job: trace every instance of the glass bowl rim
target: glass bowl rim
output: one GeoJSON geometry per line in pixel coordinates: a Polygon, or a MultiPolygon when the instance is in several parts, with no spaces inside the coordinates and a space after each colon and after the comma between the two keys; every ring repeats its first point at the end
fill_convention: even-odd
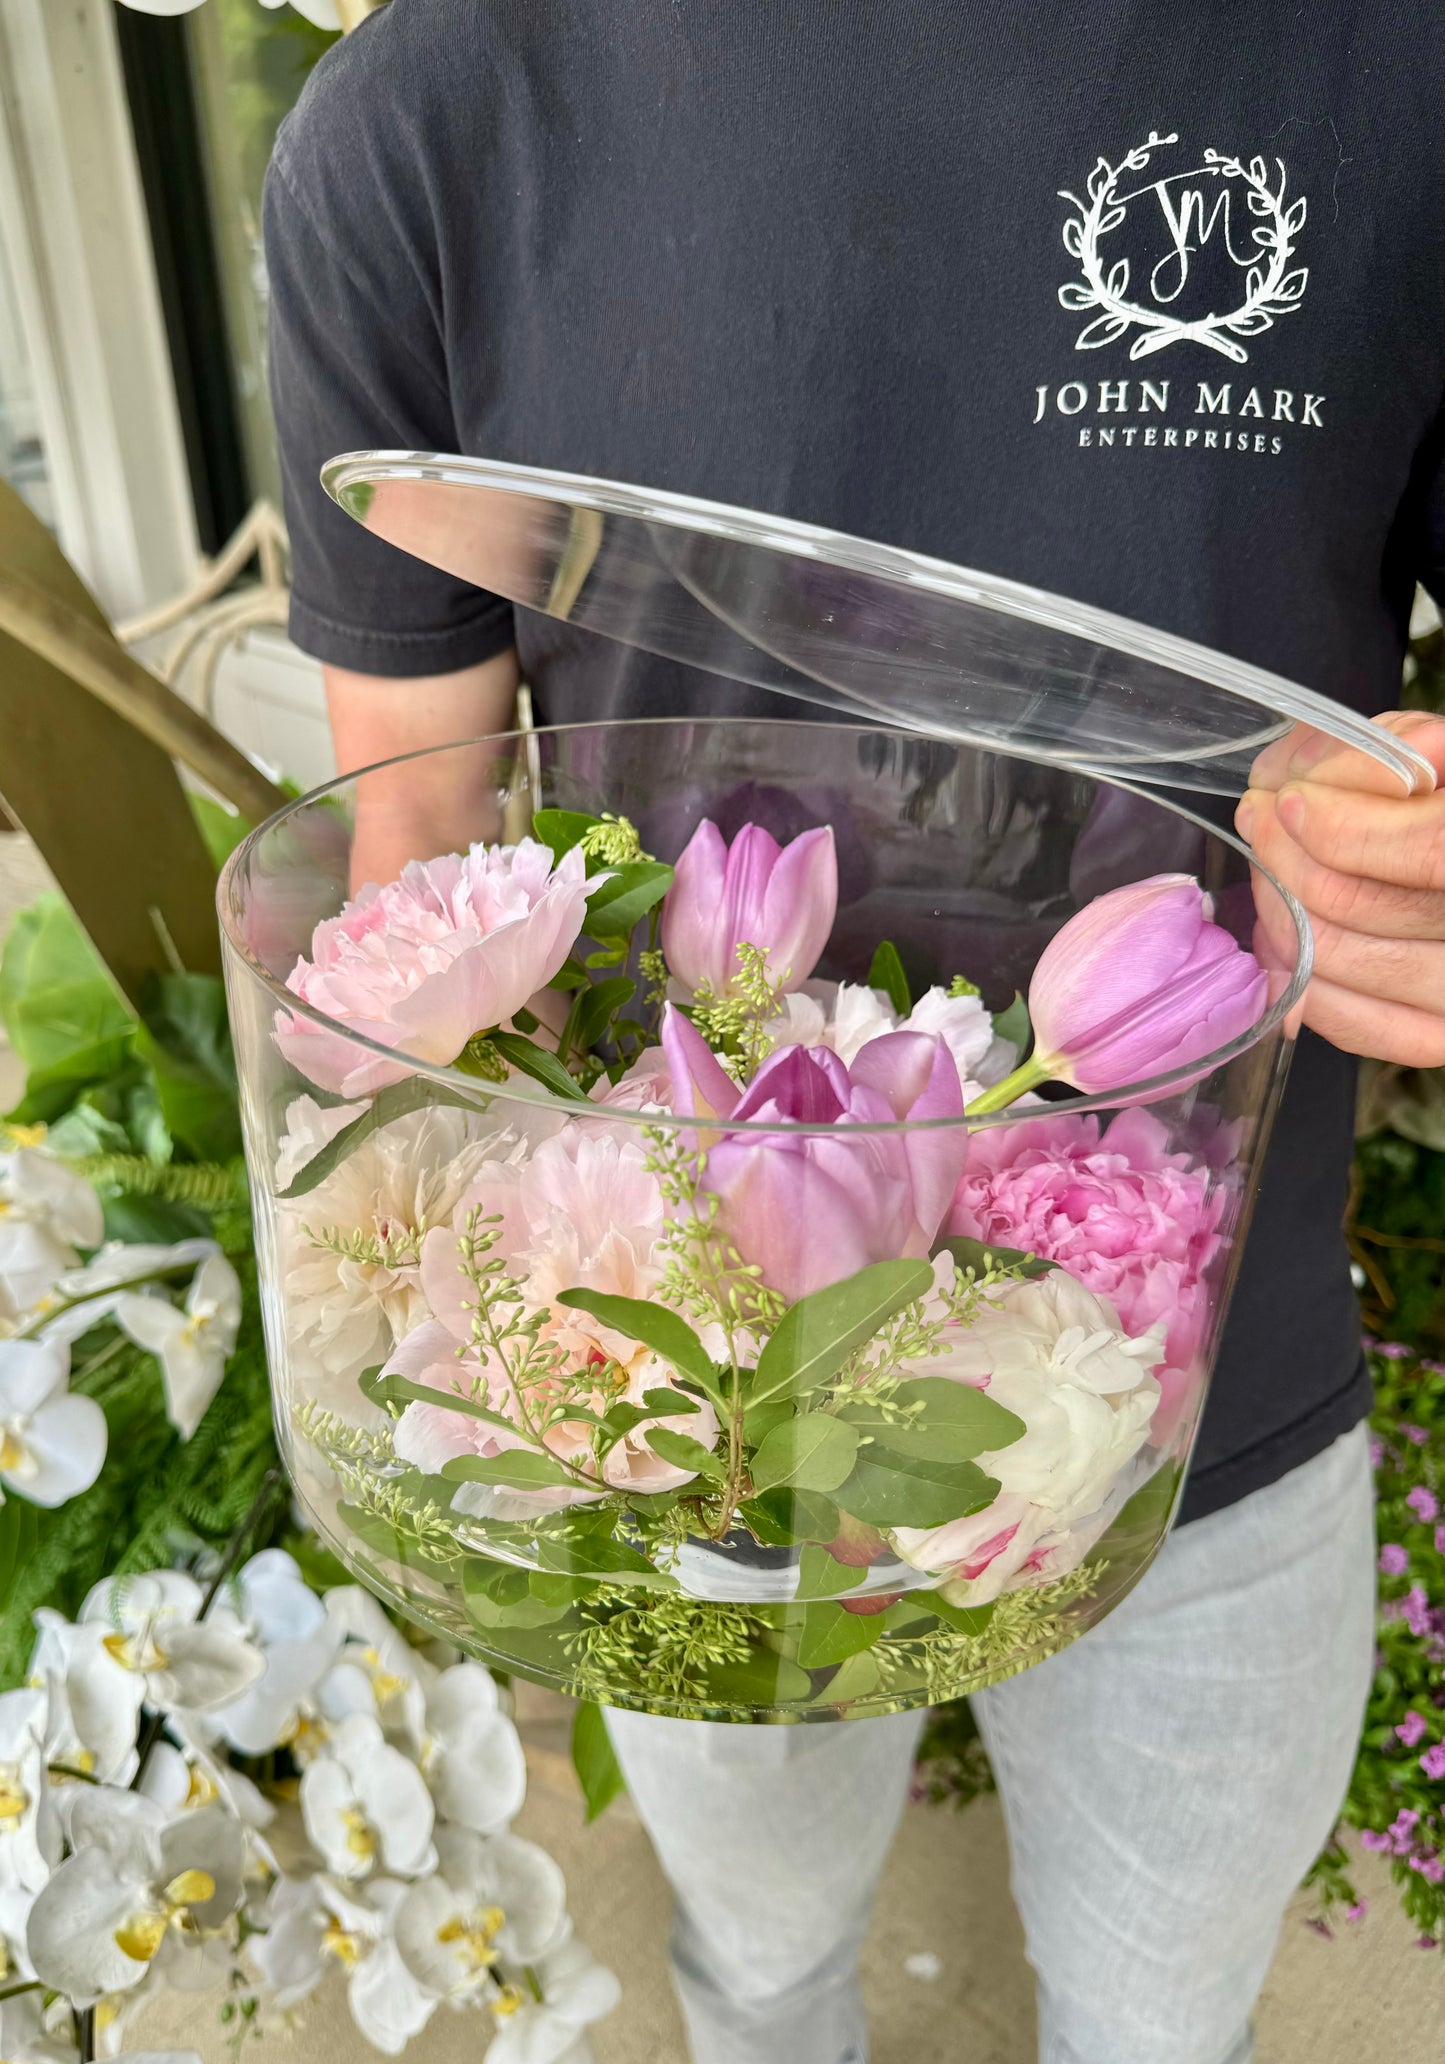
{"type": "MultiPolygon", "coordinates": [[[[639,1129],[797,1137],[828,1136],[839,1130],[837,1122],[770,1119],[700,1121],[695,1115],[619,1108],[589,1099],[571,1104],[516,1075],[499,1084],[446,1064],[425,1062],[356,1031],[301,999],[265,967],[240,936],[237,886],[261,840],[286,822],[372,774],[436,755],[484,745],[524,745],[530,739],[575,732],[693,725],[808,729],[927,742],[927,734],[869,723],[837,723],[806,719],[676,715],[598,721],[485,734],[421,748],[341,774],[295,798],[251,830],[226,859],[217,883],[217,912],[224,949],[286,1009],[365,1054],[463,1094],[481,1110],[496,1101],[600,1123],[628,1125],[639,1129]]],[[[1051,762],[1047,764],[1138,797],[1193,824],[1238,852],[1280,897],[1295,926],[1297,963],[1282,992],[1246,1032],[1177,1068],[1099,1093],[1033,1105],[1013,1105],[985,1114],[849,1123],[848,1132],[858,1136],[913,1134],[961,1126],[977,1132],[1034,1117],[1112,1113],[1127,1105],[1161,1100],[1172,1089],[1188,1087],[1259,1043],[1295,1010],[1313,972],[1313,933],[1303,906],[1239,837],[1144,786],[1104,774],[1088,764],[1051,762]]],[[[935,742],[1037,765],[1032,756],[940,739],[935,742]]],[[[338,1095],[339,1103],[362,1100],[338,1095]]]]}

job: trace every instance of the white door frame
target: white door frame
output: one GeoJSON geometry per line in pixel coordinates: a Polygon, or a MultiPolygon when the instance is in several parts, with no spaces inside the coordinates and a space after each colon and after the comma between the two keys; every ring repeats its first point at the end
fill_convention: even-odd
{"type": "Polygon", "coordinates": [[[113,619],[138,614],[186,587],[195,576],[200,557],[186,457],[110,0],[0,0],[0,233],[15,281],[21,323],[33,371],[60,543],[113,619]]]}

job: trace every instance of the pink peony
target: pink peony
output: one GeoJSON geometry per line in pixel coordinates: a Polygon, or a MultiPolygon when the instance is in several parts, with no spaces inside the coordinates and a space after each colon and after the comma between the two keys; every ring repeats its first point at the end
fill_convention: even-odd
{"type": "MultiPolygon", "coordinates": [[[[474,845],[467,854],[410,863],[396,882],[366,888],[334,917],[316,926],[310,959],[300,959],[287,981],[292,991],[335,1023],[423,1062],[450,1065],[474,1034],[503,1025],[557,974],[583,927],[589,893],[603,877],[586,878],[582,852],[572,849],[555,867],[550,849],[528,838],[514,846],[474,845]]],[[[384,1061],[307,1018],[279,1013],[275,1030],[279,1047],[296,1068],[319,1087],[348,1097],[367,1095],[410,1072],[404,1064],[384,1061]]]]}
{"type": "MultiPolygon", "coordinates": [[[[644,1301],[655,1294],[661,1279],[662,1196],[657,1178],[647,1166],[645,1143],[603,1123],[569,1121],[525,1162],[492,1162],[457,1204],[450,1226],[435,1226],[421,1243],[421,1281],[433,1318],[401,1342],[388,1368],[440,1389],[483,1381],[491,1407],[516,1418],[519,1406],[501,1356],[475,1333],[476,1293],[465,1267],[469,1223],[495,1228],[497,1241],[490,1251],[522,1285],[521,1301],[544,1315],[538,1338],[557,1352],[564,1377],[596,1374],[600,1387],[588,1395],[588,1408],[599,1412],[620,1398],[639,1404],[645,1392],[673,1388],[674,1371],[638,1343],[557,1301],[563,1291],[578,1287],[644,1301]]],[[[697,1409],[642,1422],[607,1452],[595,1492],[579,1488],[513,1495],[531,1511],[584,1500],[613,1487],[649,1493],[690,1481],[690,1473],[653,1455],[645,1440],[652,1426],[663,1425],[710,1445],[718,1432],[714,1412],[705,1402],[697,1409]]],[[[522,1438],[437,1406],[411,1404],[396,1425],[397,1455],[434,1473],[451,1454],[496,1454],[522,1438]]],[[[574,1420],[558,1424],[545,1436],[552,1451],[593,1475],[587,1423],[574,1420]]],[[[546,1379],[529,1392],[528,1405],[540,1410],[554,1386],[546,1379]]],[[[515,1338],[503,1351],[514,1366],[522,1345],[515,1338]]]]}
{"type": "Polygon", "coordinates": [[[1161,1320],[1166,1326],[1166,1365],[1157,1372],[1164,1396],[1153,1428],[1156,1441],[1170,1437],[1193,1398],[1196,1360],[1208,1329],[1212,1308],[1204,1275],[1221,1245],[1220,1225],[1229,1194],[1212,1169],[1186,1153],[1170,1152],[1167,1130],[1150,1112],[1134,1107],[1114,1117],[1103,1134],[1098,1116],[1059,1112],[973,1133],[966,1167],[946,1223],[947,1232],[1038,1254],[1057,1263],[1083,1284],[1112,1303],[1126,1332],[1138,1336],[1161,1320]]]}

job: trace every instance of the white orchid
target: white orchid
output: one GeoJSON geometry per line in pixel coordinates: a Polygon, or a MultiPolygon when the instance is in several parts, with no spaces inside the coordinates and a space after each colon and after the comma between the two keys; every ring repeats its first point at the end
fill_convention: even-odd
{"type": "Polygon", "coordinates": [[[323,1683],[317,1700],[326,1721],[340,1721],[357,1712],[376,1717],[389,1741],[401,1744],[412,1757],[420,1753],[426,1734],[426,1696],[437,1670],[413,1648],[371,1595],[357,1586],[340,1586],[325,1594],[327,1619],[346,1638],[337,1662],[323,1683]]]}
{"type": "Polygon", "coordinates": [[[226,1705],[257,1679],[266,1667],[262,1653],[237,1630],[198,1618],[203,1596],[195,1581],[181,1572],[161,1571],[130,1578],[106,1579],[89,1594],[67,1647],[65,1689],[76,1734],[106,1773],[117,1767],[135,1738],[136,1722],[142,1703],[165,1712],[205,1713],[226,1705]]]}
{"type": "Polygon", "coordinates": [[[305,1832],[331,1872],[344,1879],[364,1878],[375,1869],[411,1877],[431,1870],[436,1860],[432,1837],[435,1815],[433,1801],[415,1763],[387,1741],[377,1720],[359,1712],[346,1718],[333,1730],[325,1752],[305,1769],[300,1783],[300,1802],[305,1832]]]}
{"type": "Polygon", "coordinates": [[[459,2007],[506,1984],[501,1966],[530,1967],[564,1941],[568,1930],[563,1875],[552,1858],[534,1844],[510,1835],[480,1836],[456,1827],[438,1833],[439,1872],[409,1887],[398,1908],[395,1925],[397,1946],[410,1972],[425,1989],[459,2007]]]}
{"type": "Polygon", "coordinates": [[[173,1983],[185,1983],[209,1962],[207,1946],[228,1923],[241,1899],[245,1851],[241,1824],[219,1804],[170,1819],[152,1800],[108,1787],[95,1787],[76,1797],[68,1819],[73,1854],[57,1869],[31,1908],[27,1937],[30,1958],[41,1981],[81,2005],[141,1983],[155,1966],[173,1983]]]}
{"type": "Polygon", "coordinates": [[[507,1826],[521,1809],[526,1791],[526,1764],[520,1738],[511,1719],[499,1710],[496,1682],[488,1670],[474,1663],[460,1663],[438,1674],[426,1695],[426,1735],[420,1762],[441,1818],[481,1834],[492,1834],[507,1826]]]}
{"type": "Polygon", "coordinates": [[[363,1890],[324,1875],[305,1879],[282,1878],[272,1889],[266,1908],[266,1932],[248,1941],[247,1954],[282,2012],[306,1998],[333,1967],[347,1972],[348,2000],[355,2021],[367,2040],[388,2055],[397,2055],[426,2024],[438,2004],[437,1996],[420,1985],[401,1959],[393,1935],[394,1918],[408,1888],[390,1879],[374,1880],[363,1890]]]}
{"type": "Polygon", "coordinates": [[[584,2036],[585,2029],[614,2010],[621,1996],[617,1979],[611,1971],[596,1962],[582,1943],[570,1938],[529,1967],[541,1993],[540,2000],[514,1982],[492,2006],[497,2029],[486,2055],[488,2064],[578,2064],[590,2055],[584,2036]]]}
{"type": "Polygon", "coordinates": [[[7,1331],[49,1291],[60,1276],[79,1262],[78,1250],[96,1247],[104,1237],[101,1206],[92,1186],[56,1157],[33,1146],[21,1146],[0,1154],[0,1331],[7,1331]]]}
{"type": "MultiPolygon", "coordinates": [[[[78,2054],[69,2007],[65,2005],[63,2020],[49,2010],[39,1989],[13,1992],[9,1997],[0,1996],[0,2054],[11,2064],[78,2064],[78,2054]]],[[[0,1987],[11,1974],[0,1970],[0,1987]]]]}
{"type": "Polygon", "coordinates": [[[225,1608],[214,1616],[220,1624],[232,1626],[260,1650],[265,1662],[264,1672],[243,1694],[212,1713],[211,1723],[242,1755],[261,1755],[292,1739],[302,1727],[304,1710],[331,1669],[342,1646],[344,1633],[328,1615],[322,1599],[307,1585],[295,1560],[280,1549],[268,1549],[251,1558],[238,1573],[235,1589],[225,1608]]]}
{"type": "MultiPolygon", "coordinates": [[[[338,31],[342,25],[334,0],[290,0],[290,5],[305,19],[322,30],[338,31]]],[[[154,16],[175,17],[193,11],[203,4],[205,0],[121,0],[123,4],[136,11],[154,16]]],[[[261,5],[274,9],[286,4],[286,0],[260,0],[261,5]]]]}
{"type": "MultiPolygon", "coordinates": [[[[179,1745],[162,1739],[151,1747],[136,1789],[171,1817],[221,1802],[254,1837],[274,1822],[276,1809],[245,1774],[213,1756],[207,1746],[197,1740],[193,1729],[173,1717],[169,1724],[180,1738],[179,1745]]],[[[269,1870],[275,1867],[271,1852],[264,1843],[256,1843],[258,1857],[269,1870]]]]}
{"type": "Polygon", "coordinates": [[[229,1357],[234,1349],[242,1312],[241,1286],[235,1270],[221,1254],[211,1254],[201,1263],[188,1291],[183,1311],[167,1298],[127,1294],[116,1300],[115,1318],[126,1335],[159,1359],[166,1394],[167,1416],[186,1441],[193,1435],[221,1383],[229,1357]]]}
{"type": "Polygon", "coordinates": [[[161,1280],[197,1266],[221,1250],[212,1238],[193,1237],[171,1244],[106,1242],[83,1266],[66,1269],[28,1316],[36,1331],[46,1340],[73,1340],[113,1313],[122,1295],[135,1288],[149,1289],[161,1280]]]}
{"type": "Polygon", "coordinates": [[[45,1884],[59,1855],[59,1830],[49,1796],[46,1746],[49,1716],[49,1694],[43,1686],[22,1688],[0,1695],[0,1887],[9,1886],[33,1895],[45,1884]]]}
{"type": "Polygon", "coordinates": [[[0,1338],[0,1503],[6,1490],[17,1492],[36,1505],[56,1508],[95,1483],[105,1459],[109,1432],[101,1407],[91,1398],[68,1393],[69,1349],[65,1342],[0,1338]]]}

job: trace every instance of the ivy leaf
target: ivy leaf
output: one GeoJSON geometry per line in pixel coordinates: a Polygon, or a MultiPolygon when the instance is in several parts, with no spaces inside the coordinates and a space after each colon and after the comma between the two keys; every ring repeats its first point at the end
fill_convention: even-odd
{"type": "Polygon", "coordinates": [[[685,1469],[714,1481],[721,1481],[727,1473],[724,1459],[696,1440],[666,1427],[653,1427],[646,1436],[647,1444],[656,1455],[674,1466],[685,1469]]]}
{"type": "Polygon", "coordinates": [[[374,1132],[429,1105],[449,1106],[477,1112],[485,1105],[418,1075],[379,1090],[366,1110],[334,1136],[302,1169],[280,1196],[288,1200],[305,1195],[320,1185],[350,1154],[374,1132]]]}
{"type": "Polygon", "coordinates": [[[608,1328],[642,1344],[705,1391],[714,1401],[723,1401],[719,1373],[693,1329],[676,1312],[647,1300],[631,1299],[581,1288],[562,1292],[556,1302],[588,1313],[608,1328]]]}
{"type": "Polygon", "coordinates": [[[458,1394],[419,1384],[398,1374],[383,1375],[378,1368],[363,1373],[358,1379],[358,1387],[369,1400],[383,1407],[394,1404],[404,1406],[412,1402],[425,1404],[481,1420],[514,1435],[517,1431],[515,1422],[489,1407],[458,1394]]]}
{"type": "Polygon", "coordinates": [[[532,1449],[508,1450],[494,1457],[467,1455],[453,1457],[443,1464],[440,1474],[449,1482],[472,1481],[528,1489],[562,1486],[576,1487],[576,1479],[548,1452],[532,1449]]]}
{"type": "Polygon", "coordinates": [[[1031,1024],[1026,1000],[1021,992],[1016,991],[1013,1001],[1004,1011],[993,1014],[992,1022],[994,1032],[998,1037],[1010,1041],[1021,1055],[1025,1052],[1031,1040],[1031,1024]]]}
{"type": "Polygon", "coordinates": [[[930,1527],[983,1510],[998,1494],[999,1484],[971,1462],[941,1462],[922,1457],[893,1454],[871,1446],[862,1451],[851,1474],[836,1494],[843,1511],[872,1526],[930,1527]]]}
{"type": "Polygon", "coordinates": [[[791,1488],[778,1488],[757,1494],[738,1505],[738,1517],[761,1545],[787,1547],[803,1542],[833,1541],[839,1530],[838,1507],[824,1496],[791,1488]]]}
{"type": "Polygon", "coordinates": [[[885,991],[898,1019],[906,1018],[912,1010],[912,1000],[907,977],[897,950],[892,941],[884,940],[877,947],[872,958],[867,978],[868,987],[885,991]]]}
{"type": "Polygon", "coordinates": [[[750,1403],[776,1397],[804,1395],[830,1380],[858,1348],[866,1344],[892,1316],[927,1293],[933,1282],[932,1269],[923,1261],[888,1261],[870,1265],[838,1283],[804,1297],[791,1306],[763,1348],[748,1389],[750,1403]]]}
{"type": "Polygon", "coordinates": [[[835,1490],[849,1477],[859,1445],[859,1429],[842,1420],[820,1412],[796,1416],[771,1429],[752,1460],[750,1471],[755,1492],[788,1485],[804,1490],[827,1493],[835,1490]]]}
{"type": "Polygon", "coordinates": [[[538,1081],[558,1096],[569,1101],[590,1102],[586,1093],[552,1052],[536,1045],[518,1033],[498,1030],[489,1034],[490,1042],[505,1061],[522,1073],[538,1081]]]}
{"type": "Polygon", "coordinates": [[[666,863],[648,860],[627,863],[611,870],[609,877],[589,899],[584,929],[588,936],[599,940],[628,936],[638,921],[659,903],[672,884],[674,870],[666,863]]]}
{"type": "Polygon", "coordinates": [[[585,1701],[577,1709],[571,1735],[571,1753],[586,1805],[586,1819],[589,1824],[598,1818],[612,1801],[625,1792],[626,1784],[609,1736],[601,1706],[585,1701]]]}
{"type": "Polygon", "coordinates": [[[1016,1269],[1026,1279],[1035,1279],[1058,1267],[1055,1262],[1027,1251],[1014,1249],[993,1243],[986,1243],[963,1236],[956,1235],[946,1237],[936,1243],[933,1254],[949,1253],[965,1274],[971,1269],[978,1278],[987,1272],[991,1260],[997,1266],[1016,1269]]]}

